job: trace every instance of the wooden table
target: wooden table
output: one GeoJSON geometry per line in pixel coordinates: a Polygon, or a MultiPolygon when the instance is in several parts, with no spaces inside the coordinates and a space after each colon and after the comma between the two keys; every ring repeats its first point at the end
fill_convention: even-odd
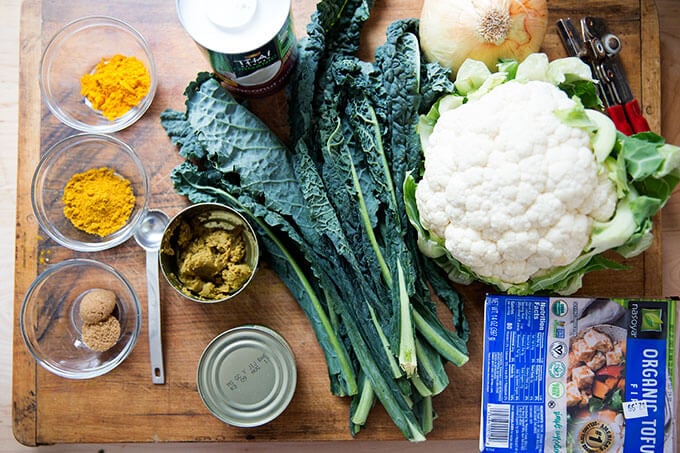
{"type": "MultiPolygon", "coordinates": [[[[166,385],[151,384],[145,327],[132,355],[117,369],[103,377],[86,381],[60,379],[37,366],[22,343],[17,315],[14,323],[13,378],[13,427],[18,440],[24,444],[195,441],[265,441],[348,440],[348,400],[330,396],[324,358],[301,310],[275,274],[264,265],[251,286],[233,304],[197,305],[178,297],[163,281],[162,290],[166,385]],[[250,429],[233,428],[217,420],[202,405],[195,386],[196,363],[204,347],[215,336],[228,328],[247,323],[265,324],[280,332],[289,341],[297,358],[299,382],[294,400],[281,417],[266,426],[250,429]]],[[[66,1],[26,0],[23,6],[21,29],[20,105],[15,294],[15,311],[18,315],[23,296],[33,279],[51,263],[84,254],[71,252],[46,239],[39,229],[30,205],[30,181],[41,152],[60,139],[75,132],[58,123],[41,102],[37,79],[40,54],[48,39],[66,22],[88,14],[109,14],[130,22],[149,40],[157,62],[161,82],[152,107],[136,125],[116,135],[131,144],[143,158],[151,178],[151,205],[172,215],[188,203],[173,191],[168,174],[181,160],[157,120],[162,109],[183,109],[183,90],[198,72],[209,66],[177,20],[174,4],[165,0],[92,2],[83,0],[66,1]]],[[[561,17],[604,16],[624,42],[622,58],[631,84],[654,131],[660,127],[658,22],[653,0],[600,0],[596,1],[556,0],[550,1],[550,24],[561,17]]],[[[440,416],[429,439],[475,439],[478,435],[481,383],[482,294],[488,289],[480,285],[461,288],[473,334],[470,346],[471,361],[462,368],[449,367],[450,387],[433,401],[440,416]]],[[[661,244],[659,238],[643,256],[627,261],[631,270],[590,274],[580,294],[616,296],[660,296],[662,291],[661,244]]],[[[383,42],[385,25],[399,17],[418,17],[421,1],[405,0],[378,0],[366,31],[362,56],[368,59],[374,46],[383,42]]],[[[128,277],[142,300],[146,300],[144,253],[132,239],[116,249],[86,255],[113,265],[128,277]]],[[[359,439],[399,439],[403,438],[380,407],[376,407],[359,439]]],[[[283,107],[281,96],[253,102],[252,108],[278,131],[283,107]]],[[[293,0],[293,14],[297,35],[302,36],[315,3],[311,0],[293,0]]],[[[553,58],[566,56],[554,27],[550,27],[543,49],[553,58]]]]}

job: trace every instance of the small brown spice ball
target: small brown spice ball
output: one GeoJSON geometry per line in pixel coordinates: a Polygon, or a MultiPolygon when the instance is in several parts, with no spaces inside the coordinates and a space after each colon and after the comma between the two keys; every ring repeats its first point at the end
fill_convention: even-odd
{"type": "Polygon", "coordinates": [[[116,344],[121,334],[121,327],[118,319],[113,316],[110,316],[103,321],[95,323],[84,324],[82,328],[82,337],[83,341],[88,348],[97,352],[105,352],[116,344]]]}
{"type": "Polygon", "coordinates": [[[85,294],[82,299],[80,305],[80,318],[86,323],[95,323],[100,322],[108,318],[114,310],[116,303],[116,296],[114,292],[104,289],[93,289],[85,294]]]}

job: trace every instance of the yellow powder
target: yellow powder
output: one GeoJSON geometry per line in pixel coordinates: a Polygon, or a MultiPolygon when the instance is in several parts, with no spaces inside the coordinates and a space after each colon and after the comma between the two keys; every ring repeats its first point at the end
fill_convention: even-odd
{"type": "Polygon", "coordinates": [[[103,237],[113,233],[123,227],[127,222],[135,205],[135,197],[129,181],[116,173],[112,168],[102,167],[89,170],[83,173],[74,174],[65,187],[62,199],[64,203],[64,214],[76,228],[91,234],[103,237]]]}
{"type": "Polygon", "coordinates": [[[47,249],[48,250],[41,250],[39,254],[39,261],[40,265],[48,263],[50,260],[51,250],[47,249]]]}
{"type": "Polygon", "coordinates": [[[89,100],[93,108],[100,111],[105,118],[113,120],[123,115],[136,105],[148,94],[151,83],[151,78],[144,64],[137,58],[117,54],[110,58],[103,58],[97,65],[93,73],[81,76],[81,94],[89,100]]]}

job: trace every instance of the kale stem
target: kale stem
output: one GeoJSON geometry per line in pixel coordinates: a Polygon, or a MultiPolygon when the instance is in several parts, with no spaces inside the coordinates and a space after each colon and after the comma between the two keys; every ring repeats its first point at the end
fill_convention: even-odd
{"type": "MultiPolygon", "coordinates": [[[[386,181],[385,186],[390,190],[390,196],[394,209],[398,209],[397,197],[395,193],[393,180],[383,143],[380,133],[380,126],[374,109],[370,107],[368,116],[359,112],[357,115],[365,122],[371,126],[371,130],[375,131],[374,136],[376,150],[379,154],[383,173],[386,181]]],[[[363,100],[368,101],[365,96],[363,100]]]]}
{"type": "Polygon", "coordinates": [[[417,329],[440,354],[446,359],[450,361],[457,366],[463,366],[469,359],[468,355],[452,339],[453,334],[446,335],[443,326],[435,325],[429,322],[417,309],[413,311],[413,318],[417,329]]]}
{"type": "Polygon", "coordinates": [[[382,329],[376,316],[375,311],[372,306],[368,303],[366,303],[367,306],[371,315],[372,320],[383,346],[385,354],[389,361],[392,372],[393,377],[398,378],[402,376],[401,370],[394,357],[394,355],[390,347],[389,342],[382,329]]]}
{"type": "Polygon", "coordinates": [[[430,432],[433,428],[433,415],[434,413],[432,403],[432,396],[427,396],[420,402],[421,422],[422,432],[426,434],[430,432]]]}
{"type": "Polygon", "coordinates": [[[363,426],[366,422],[369,414],[375,402],[375,393],[373,390],[370,380],[363,376],[360,395],[359,396],[359,401],[357,404],[351,417],[351,422],[356,425],[363,426]]]}
{"type": "Polygon", "coordinates": [[[383,255],[378,244],[368,213],[366,204],[355,167],[351,157],[348,152],[348,158],[350,165],[353,180],[353,184],[355,188],[359,204],[361,216],[367,236],[376,256],[384,279],[387,286],[391,288],[393,284],[393,279],[383,255]]]}
{"type": "Polygon", "coordinates": [[[422,380],[427,380],[427,386],[431,396],[439,394],[445,389],[449,382],[440,354],[430,346],[427,342],[423,342],[417,335],[415,341],[416,352],[418,359],[419,378],[422,380]]]}
{"type": "Polygon", "coordinates": [[[397,268],[399,289],[400,325],[399,362],[401,367],[406,373],[407,377],[411,377],[415,372],[417,368],[417,361],[411,312],[411,306],[410,301],[406,287],[405,279],[401,261],[397,258],[397,268]]]}
{"type": "Polygon", "coordinates": [[[272,240],[279,248],[291,265],[293,269],[305,288],[309,296],[319,321],[327,334],[332,347],[336,353],[339,362],[341,366],[347,387],[346,391],[348,395],[353,395],[357,393],[358,387],[354,373],[344,348],[336,334],[330,321],[309,281],[296,261],[284,245],[274,234],[265,223],[253,216],[251,216],[267,233],[272,240]]]}

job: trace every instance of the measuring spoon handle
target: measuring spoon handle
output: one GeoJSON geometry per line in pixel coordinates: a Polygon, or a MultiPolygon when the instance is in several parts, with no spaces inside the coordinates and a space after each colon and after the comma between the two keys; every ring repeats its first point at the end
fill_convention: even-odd
{"type": "Polygon", "coordinates": [[[153,384],[165,384],[161,328],[161,314],[159,284],[158,261],[158,251],[147,251],[146,258],[147,283],[148,301],[148,332],[152,379],[153,384]]]}

